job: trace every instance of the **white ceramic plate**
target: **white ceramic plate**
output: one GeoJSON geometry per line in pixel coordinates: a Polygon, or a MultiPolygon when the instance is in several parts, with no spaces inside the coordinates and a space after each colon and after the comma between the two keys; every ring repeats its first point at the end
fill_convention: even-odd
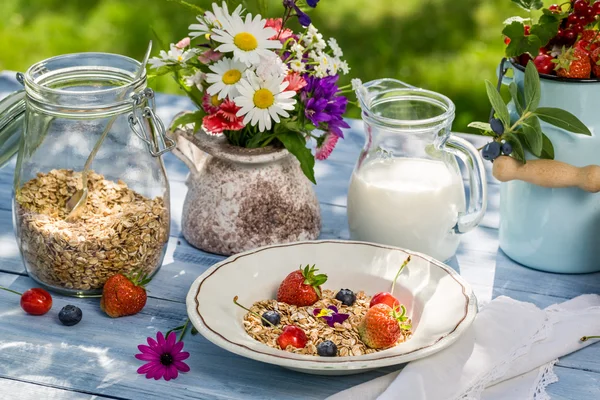
{"type": "Polygon", "coordinates": [[[477,312],[476,299],[469,285],[451,268],[425,255],[387,246],[360,242],[338,241],[311,241],[265,247],[233,256],[209,269],[193,282],[186,301],[189,318],[200,333],[214,344],[239,355],[288,368],[314,374],[349,374],[406,362],[428,356],[450,345],[469,327],[477,312]],[[301,265],[314,264],[329,277],[323,287],[335,291],[346,287],[356,292],[363,290],[370,295],[390,289],[391,282],[408,253],[412,255],[412,260],[397,281],[395,294],[406,307],[413,322],[413,335],[410,340],[387,350],[368,355],[330,358],[295,354],[269,347],[249,337],[244,331],[242,322],[245,311],[233,304],[232,300],[237,294],[242,304],[249,306],[256,301],[275,298],[280,282],[293,270],[301,265]]]}

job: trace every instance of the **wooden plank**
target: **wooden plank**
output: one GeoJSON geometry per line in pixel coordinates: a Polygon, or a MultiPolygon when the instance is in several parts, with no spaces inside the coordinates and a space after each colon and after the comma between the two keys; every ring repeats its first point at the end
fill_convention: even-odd
{"type": "Polygon", "coordinates": [[[68,390],[58,389],[51,386],[37,384],[4,378],[0,378],[0,400],[7,400],[11,399],[28,400],[83,400],[87,399],[91,400],[96,399],[122,399],[118,397],[107,397],[95,394],[85,393],[68,390]]]}
{"type": "Polygon", "coordinates": [[[600,375],[590,371],[583,371],[575,369],[556,366],[555,371],[560,381],[547,387],[547,391],[552,400],[596,400],[600,398],[600,375]]]}

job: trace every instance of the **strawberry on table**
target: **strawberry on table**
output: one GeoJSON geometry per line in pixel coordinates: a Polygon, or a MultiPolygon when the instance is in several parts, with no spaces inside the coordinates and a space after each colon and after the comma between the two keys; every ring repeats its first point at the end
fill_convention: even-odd
{"type": "Polygon", "coordinates": [[[383,349],[394,346],[401,336],[403,331],[410,330],[411,326],[407,323],[406,310],[403,305],[394,309],[385,304],[378,304],[370,308],[358,327],[358,331],[362,341],[367,346],[374,349],[383,349]]]}
{"type": "Polygon", "coordinates": [[[291,305],[302,306],[310,306],[317,302],[321,297],[321,290],[320,285],[324,284],[327,280],[327,275],[323,274],[315,274],[319,270],[312,266],[307,265],[304,269],[301,268],[289,274],[280,285],[277,294],[277,301],[286,303],[291,305]]]}
{"type": "Polygon", "coordinates": [[[101,309],[109,316],[113,318],[137,314],[144,308],[147,300],[147,296],[145,286],[150,280],[147,276],[139,273],[132,276],[126,276],[122,274],[117,274],[110,277],[105,283],[100,304],[101,309]]]}
{"type": "Polygon", "coordinates": [[[591,64],[590,57],[586,52],[578,48],[572,48],[567,50],[566,50],[553,61],[557,64],[555,68],[558,76],[566,78],[590,78],[592,68],[591,64]]]}

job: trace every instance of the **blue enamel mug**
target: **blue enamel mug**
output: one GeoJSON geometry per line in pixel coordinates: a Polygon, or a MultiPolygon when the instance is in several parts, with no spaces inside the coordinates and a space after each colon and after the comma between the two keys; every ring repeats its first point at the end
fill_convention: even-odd
{"type": "MultiPolygon", "coordinates": [[[[530,268],[557,273],[587,273],[600,271],[600,193],[591,193],[576,187],[560,188],[547,188],[517,180],[501,183],[500,218],[500,247],[511,259],[530,268]]],[[[576,167],[600,164],[600,79],[563,79],[553,76],[541,75],[541,96],[540,107],[553,107],[567,110],[579,118],[592,131],[592,136],[578,135],[542,122],[542,129],[554,145],[555,159],[576,167]]],[[[522,66],[507,62],[506,66],[513,70],[513,78],[503,78],[503,84],[509,84],[513,80],[523,90],[524,70],[522,66]]],[[[532,154],[526,154],[527,159],[536,159],[532,154]]]]}

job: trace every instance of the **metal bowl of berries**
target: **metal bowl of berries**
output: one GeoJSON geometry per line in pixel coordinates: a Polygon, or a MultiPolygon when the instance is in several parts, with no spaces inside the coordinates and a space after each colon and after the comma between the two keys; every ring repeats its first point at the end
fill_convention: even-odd
{"type": "Polygon", "coordinates": [[[260,248],[236,255],[211,267],[192,284],[186,300],[189,318],[199,333],[218,346],[242,356],[306,373],[333,375],[353,374],[387,366],[400,364],[428,356],[449,346],[467,330],[477,313],[477,300],[469,284],[450,267],[425,255],[398,248],[363,242],[325,240],[284,244],[260,248]]]}

